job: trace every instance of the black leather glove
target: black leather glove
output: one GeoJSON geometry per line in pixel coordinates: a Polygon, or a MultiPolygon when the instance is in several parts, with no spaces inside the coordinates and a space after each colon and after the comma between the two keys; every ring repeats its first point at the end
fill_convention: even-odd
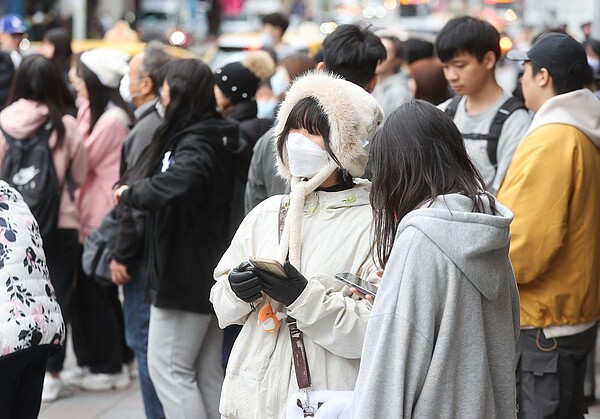
{"type": "Polygon", "coordinates": [[[288,277],[287,279],[281,279],[270,273],[255,267],[252,269],[256,274],[264,292],[275,300],[289,306],[296,300],[306,287],[308,282],[306,278],[301,274],[297,270],[289,261],[285,261],[284,268],[288,277]]]}
{"type": "Polygon", "coordinates": [[[242,300],[249,303],[255,301],[261,297],[261,292],[262,288],[258,278],[254,271],[249,269],[253,266],[247,261],[241,263],[229,273],[228,279],[231,287],[236,296],[242,300]]]}

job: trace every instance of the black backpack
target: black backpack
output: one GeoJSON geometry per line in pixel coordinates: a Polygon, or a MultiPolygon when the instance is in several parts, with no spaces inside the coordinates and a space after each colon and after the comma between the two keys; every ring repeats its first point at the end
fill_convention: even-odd
{"type": "MultiPolygon", "coordinates": [[[[497,166],[497,149],[499,139],[503,125],[507,118],[515,111],[519,109],[527,109],[521,100],[520,100],[515,97],[509,97],[502,105],[497,112],[489,127],[488,134],[466,133],[461,133],[464,140],[487,140],[487,153],[490,161],[493,166],[497,166]]],[[[455,116],[459,103],[463,96],[458,95],[452,98],[444,112],[452,118],[455,116]]]]}
{"type": "Polygon", "coordinates": [[[20,192],[38,223],[41,235],[44,240],[44,245],[51,238],[57,227],[61,192],[51,150],[48,143],[53,127],[52,122],[46,121],[30,138],[17,140],[0,128],[9,146],[3,160],[0,177],[20,192]]]}

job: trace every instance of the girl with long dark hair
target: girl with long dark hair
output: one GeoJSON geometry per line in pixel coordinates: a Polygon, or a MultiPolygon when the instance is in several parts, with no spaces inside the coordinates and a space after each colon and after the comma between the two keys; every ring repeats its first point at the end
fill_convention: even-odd
{"type": "MultiPolygon", "coordinates": [[[[79,60],[73,61],[69,76],[76,90],[78,109],[77,119],[79,131],[83,138],[88,160],[88,171],[86,181],[78,190],[77,203],[80,213],[80,242],[83,243],[89,234],[100,225],[103,218],[113,207],[113,185],[118,181],[122,146],[133,118],[132,112],[118,92],[120,80],[127,69],[127,54],[107,48],[99,48],[81,53],[79,60]]],[[[75,294],[74,316],[72,320],[73,340],[79,366],[88,368],[69,378],[70,383],[80,385],[84,390],[95,391],[127,387],[130,383],[129,373],[122,366],[133,359],[133,354],[125,343],[122,309],[118,297],[118,288],[113,286],[106,287],[98,284],[80,269],[75,294]]]]}
{"type": "Polygon", "coordinates": [[[146,175],[143,179],[118,188],[114,195],[125,204],[148,212],[146,227],[146,256],[151,307],[148,343],[148,364],[150,375],[167,417],[180,418],[217,418],[220,388],[223,377],[221,362],[222,335],[209,300],[213,270],[229,243],[230,204],[233,191],[235,170],[242,161],[244,148],[238,137],[238,123],[223,118],[216,110],[214,91],[214,77],[209,67],[198,60],[187,59],[173,61],[167,65],[165,78],[160,91],[160,113],[164,112],[164,121],[157,130],[135,169],[146,175]]]}
{"type": "Polygon", "coordinates": [[[354,418],[462,417],[485,418],[515,418],[515,344],[519,331],[519,304],[517,287],[508,254],[512,213],[484,190],[484,182],[467,155],[461,134],[448,116],[428,102],[410,101],[391,114],[373,146],[373,185],[371,196],[374,219],[375,248],[378,261],[384,272],[367,329],[355,395],[354,418]]]}
{"type": "MultiPolygon", "coordinates": [[[[83,184],[87,175],[85,150],[74,118],[68,114],[67,105],[64,100],[66,88],[55,67],[49,60],[39,55],[32,55],[24,58],[15,76],[10,93],[8,105],[0,114],[0,125],[5,132],[17,140],[29,139],[47,122],[52,124],[53,130],[48,140],[52,155],[58,183],[62,187],[57,228],[52,237],[44,237],[44,249],[51,278],[65,321],[69,321],[73,294],[72,279],[79,260],[78,239],[79,215],[73,198],[73,189],[83,184]]],[[[47,365],[48,374],[45,382],[43,400],[53,400],[68,393],[62,384],[59,378],[59,373],[63,367],[65,348],[51,357],[47,365]]],[[[8,148],[8,143],[0,133],[0,165],[8,148]]]]}

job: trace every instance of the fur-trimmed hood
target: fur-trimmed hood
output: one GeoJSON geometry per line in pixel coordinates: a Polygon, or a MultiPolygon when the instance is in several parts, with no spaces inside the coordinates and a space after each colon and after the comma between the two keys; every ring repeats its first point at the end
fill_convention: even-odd
{"type": "MultiPolygon", "coordinates": [[[[364,173],[368,156],[368,148],[365,143],[370,143],[383,117],[383,111],[374,98],[362,88],[335,75],[312,72],[296,79],[287,93],[285,99],[279,108],[273,141],[276,141],[283,130],[290,112],[301,99],[308,97],[314,98],[320,105],[327,115],[330,127],[330,146],[332,151],[341,163],[341,167],[346,170],[354,177],[361,177],[364,173]]],[[[283,160],[277,155],[278,172],[280,176],[288,180],[292,179],[289,167],[287,147],[283,146],[283,160]]]]}
{"type": "Polygon", "coordinates": [[[288,153],[285,144],[282,151],[283,159],[277,154],[278,174],[291,182],[290,204],[281,238],[278,258],[282,263],[287,257],[294,266],[300,266],[302,242],[302,213],[306,195],[316,189],[337,169],[341,167],[354,177],[363,176],[368,157],[368,149],[367,144],[371,142],[383,117],[383,111],[374,98],[359,86],[333,75],[319,73],[309,73],[304,76],[296,79],[287,93],[278,113],[273,142],[277,139],[284,129],[288,118],[295,105],[302,99],[308,97],[314,98],[327,116],[329,124],[329,145],[339,164],[328,155],[328,163],[312,178],[305,180],[292,176],[289,167],[288,153]]]}

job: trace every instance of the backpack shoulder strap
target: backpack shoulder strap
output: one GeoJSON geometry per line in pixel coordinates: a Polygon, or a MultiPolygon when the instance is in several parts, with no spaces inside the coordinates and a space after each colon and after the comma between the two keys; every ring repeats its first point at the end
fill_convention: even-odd
{"type": "Polygon", "coordinates": [[[445,113],[451,117],[453,119],[456,114],[459,104],[463,96],[459,95],[455,95],[448,104],[445,110],[445,113]]]}
{"type": "Polygon", "coordinates": [[[503,125],[510,115],[515,111],[519,109],[526,109],[524,103],[516,97],[512,96],[506,100],[498,110],[490,126],[487,137],[487,151],[490,162],[495,166],[497,165],[497,150],[499,138],[503,127],[503,125]]]}

